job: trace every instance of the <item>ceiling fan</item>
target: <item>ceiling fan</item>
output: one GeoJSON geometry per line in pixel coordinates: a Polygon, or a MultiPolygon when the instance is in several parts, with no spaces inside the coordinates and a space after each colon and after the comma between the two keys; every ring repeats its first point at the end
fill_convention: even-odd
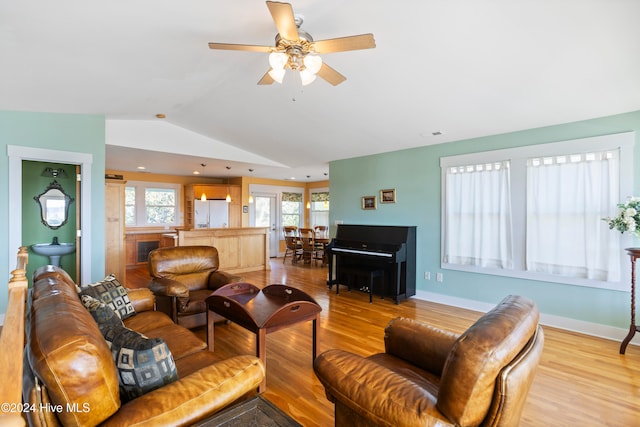
{"type": "Polygon", "coordinates": [[[335,86],[346,80],[344,76],[323,62],[319,54],[374,48],[375,44],[373,33],[315,41],[309,34],[300,29],[302,18],[294,16],[291,4],[271,1],[265,1],[274,21],[278,33],[275,37],[275,46],[248,45],[210,42],[208,45],[210,49],[235,50],[269,53],[269,60],[270,68],[258,82],[259,85],[269,85],[275,81],[281,84],[287,68],[299,71],[303,86],[309,84],[318,76],[335,86]]]}

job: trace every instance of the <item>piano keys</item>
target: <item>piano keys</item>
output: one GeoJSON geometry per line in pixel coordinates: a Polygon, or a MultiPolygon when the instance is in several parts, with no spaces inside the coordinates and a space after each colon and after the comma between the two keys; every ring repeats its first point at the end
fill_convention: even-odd
{"type": "Polygon", "coordinates": [[[337,230],[335,238],[331,240],[326,249],[328,260],[328,278],[327,284],[331,289],[334,284],[342,283],[345,278],[344,270],[358,268],[365,270],[376,268],[385,269],[383,295],[393,297],[396,304],[402,299],[415,295],[416,289],[416,226],[353,225],[339,224],[337,230]]]}

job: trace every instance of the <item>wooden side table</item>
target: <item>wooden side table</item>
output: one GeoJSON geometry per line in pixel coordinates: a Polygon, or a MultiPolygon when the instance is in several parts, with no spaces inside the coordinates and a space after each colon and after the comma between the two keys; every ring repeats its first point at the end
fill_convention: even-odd
{"type": "Polygon", "coordinates": [[[640,328],[636,325],[635,316],[636,309],[635,304],[635,265],[636,259],[640,258],[640,248],[627,248],[626,250],[631,260],[631,319],[629,332],[622,342],[620,348],[620,354],[624,354],[627,346],[635,334],[636,332],[640,331],[640,328]]]}
{"type": "MultiPolygon", "coordinates": [[[[207,335],[208,347],[210,351],[214,351],[214,325],[212,311],[256,334],[256,355],[262,362],[266,370],[266,334],[303,322],[313,321],[312,336],[312,361],[316,359],[318,323],[321,308],[314,299],[303,291],[285,285],[275,284],[266,286],[262,290],[249,283],[240,282],[223,285],[205,300],[208,306],[207,317],[207,335]]],[[[259,387],[259,392],[263,392],[266,388],[266,375],[259,387]]]]}

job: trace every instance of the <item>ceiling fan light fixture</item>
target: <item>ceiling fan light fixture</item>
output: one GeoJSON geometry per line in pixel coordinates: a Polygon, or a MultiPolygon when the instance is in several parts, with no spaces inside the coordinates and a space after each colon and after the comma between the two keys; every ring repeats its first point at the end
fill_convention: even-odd
{"type": "Polygon", "coordinates": [[[272,68],[268,73],[271,78],[278,83],[282,84],[285,73],[285,69],[274,69],[272,68]]]}
{"type": "Polygon", "coordinates": [[[305,66],[305,69],[312,73],[314,75],[318,73],[322,66],[322,59],[320,56],[316,55],[310,55],[310,54],[305,56],[303,61],[305,66]]]}
{"type": "Polygon", "coordinates": [[[284,52],[275,51],[269,54],[269,63],[271,67],[275,70],[283,70],[286,65],[288,61],[288,55],[284,52]]]}
{"type": "Polygon", "coordinates": [[[311,83],[316,79],[316,75],[307,69],[304,69],[300,71],[300,76],[303,87],[311,83]]]}
{"type": "Polygon", "coordinates": [[[301,15],[294,15],[293,9],[290,3],[278,1],[267,1],[266,3],[276,28],[275,45],[271,46],[224,43],[212,42],[208,43],[209,49],[246,51],[268,53],[270,68],[257,83],[261,85],[269,85],[276,81],[281,84],[286,69],[300,72],[304,86],[314,81],[316,74],[329,83],[335,86],[345,81],[346,77],[324,63],[316,54],[322,54],[374,48],[376,47],[374,38],[372,33],[316,41],[305,31],[300,28],[303,21],[301,15]],[[308,69],[308,73],[302,73],[304,69],[308,69]]]}

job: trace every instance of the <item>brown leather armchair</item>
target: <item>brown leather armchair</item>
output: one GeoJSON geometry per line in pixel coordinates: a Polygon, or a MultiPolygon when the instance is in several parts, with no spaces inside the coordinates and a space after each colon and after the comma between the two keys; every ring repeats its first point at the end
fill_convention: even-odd
{"type": "MultiPolygon", "coordinates": [[[[209,246],[179,246],[160,248],[149,252],[148,265],[149,273],[152,278],[148,284],[148,288],[153,292],[156,297],[157,310],[164,312],[170,316],[176,324],[189,328],[206,325],[207,321],[207,308],[205,300],[214,291],[223,285],[229,283],[243,281],[243,277],[219,271],[219,260],[217,248],[209,246]]],[[[216,315],[214,321],[224,320],[221,316],[216,315]]]]}
{"type": "Polygon", "coordinates": [[[538,326],[539,314],[534,301],[518,296],[508,296],[460,336],[407,318],[395,318],[385,329],[385,352],[365,358],[342,350],[329,350],[317,357],[314,363],[316,375],[324,386],[328,399],[335,403],[335,425],[366,426],[517,426],[529,390],[542,352],[544,338],[542,329],[538,326]]]}

